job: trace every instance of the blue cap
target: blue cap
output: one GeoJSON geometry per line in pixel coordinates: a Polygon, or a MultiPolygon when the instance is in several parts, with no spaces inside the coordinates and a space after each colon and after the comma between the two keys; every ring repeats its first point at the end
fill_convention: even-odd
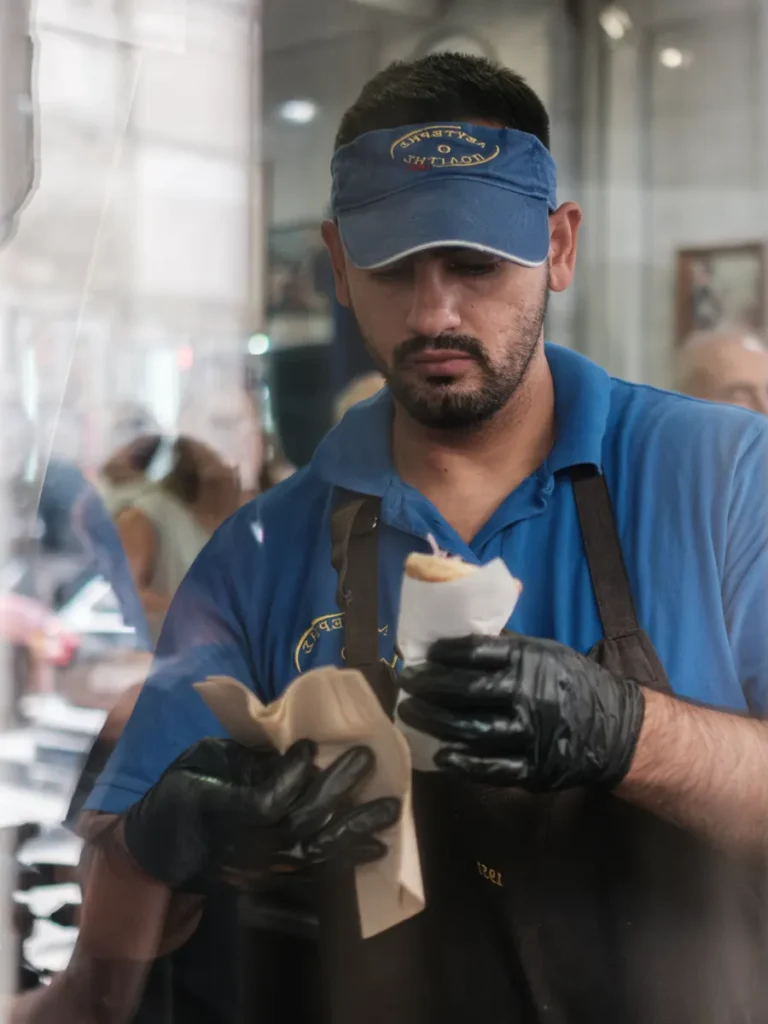
{"type": "Polygon", "coordinates": [[[365,270],[378,268],[417,252],[436,247],[470,248],[491,253],[525,266],[538,266],[546,263],[550,243],[548,214],[556,209],[556,166],[548,150],[535,136],[512,129],[483,127],[466,122],[416,125],[367,133],[337,151],[332,162],[332,208],[346,252],[353,264],[365,270]]]}

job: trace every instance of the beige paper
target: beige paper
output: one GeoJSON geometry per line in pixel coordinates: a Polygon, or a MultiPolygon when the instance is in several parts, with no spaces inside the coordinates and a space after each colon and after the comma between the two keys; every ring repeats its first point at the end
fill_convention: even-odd
{"type": "Polygon", "coordinates": [[[403,922],[423,909],[425,902],[412,807],[410,751],[404,738],[395,728],[363,676],[358,671],[325,666],[296,678],[279,700],[265,706],[247,687],[230,677],[212,677],[195,687],[224,728],[239,742],[250,747],[267,740],[282,753],[297,739],[310,738],[319,744],[318,764],[324,768],[352,745],[367,744],[376,754],[376,770],[356,794],[361,801],[394,796],[403,801],[400,822],[381,836],[389,851],[381,861],[356,868],[356,887],[362,935],[365,939],[403,922]]]}

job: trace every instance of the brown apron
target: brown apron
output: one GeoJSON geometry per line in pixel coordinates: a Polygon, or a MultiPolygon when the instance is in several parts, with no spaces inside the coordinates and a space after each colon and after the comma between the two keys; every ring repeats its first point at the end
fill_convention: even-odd
{"type": "MultiPolygon", "coordinates": [[[[466,784],[435,774],[414,774],[414,802],[427,901],[424,913],[364,943],[359,937],[352,876],[328,867],[319,887],[321,945],[331,1024],[683,1024],[768,1023],[765,870],[728,857],[680,830],[603,792],[581,788],[547,796],[466,784]]],[[[605,638],[588,655],[617,675],[669,694],[669,682],[650,641],[638,625],[606,482],[594,469],[578,468],[571,475],[583,540],[605,638]]],[[[333,562],[339,577],[339,608],[344,611],[346,663],[362,670],[390,714],[397,696],[394,675],[378,653],[378,499],[344,493],[332,516],[333,562]]]]}

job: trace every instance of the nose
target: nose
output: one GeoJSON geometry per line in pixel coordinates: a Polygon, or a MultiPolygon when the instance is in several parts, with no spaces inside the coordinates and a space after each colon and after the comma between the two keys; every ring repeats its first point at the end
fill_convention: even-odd
{"type": "Polygon", "coordinates": [[[438,337],[443,334],[457,331],[461,325],[461,320],[455,284],[449,280],[438,260],[427,260],[416,264],[414,269],[413,286],[410,310],[406,322],[407,329],[415,335],[422,335],[428,337],[438,337]]]}

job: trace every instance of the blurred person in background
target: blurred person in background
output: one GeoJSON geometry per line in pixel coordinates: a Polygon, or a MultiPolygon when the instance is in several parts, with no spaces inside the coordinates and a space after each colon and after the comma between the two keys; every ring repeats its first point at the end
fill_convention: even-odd
{"type": "Polygon", "coordinates": [[[768,415],[768,350],[759,338],[744,329],[723,327],[717,330],[697,332],[687,338],[677,353],[675,383],[676,390],[696,398],[739,406],[768,415]]]}
{"type": "Polygon", "coordinates": [[[349,409],[355,405],[372,397],[379,392],[386,382],[383,376],[377,372],[373,372],[354,379],[338,396],[334,408],[334,422],[339,423],[349,409]]]}
{"type": "Polygon", "coordinates": [[[479,567],[499,557],[526,587],[504,634],[443,637],[399,676],[399,717],[432,745],[434,771],[413,773],[414,799],[427,901],[422,913],[363,942],[351,889],[330,888],[321,927],[333,1024],[477,1024],[621,1022],[695,1024],[767,1019],[765,865],[768,860],[768,520],[759,514],[768,486],[768,423],[738,408],[714,408],[616,379],[576,352],[543,341],[547,296],[572,284],[582,214],[573,202],[558,203],[546,109],[520,76],[485,59],[441,53],[389,66],[368,83],[340,123],[333,163],[333,219],[323,224],[340,301],[354,309],[366,345],[389,386],[345,416],[301,473],[228,519],[201,553],[173,600],[156,663],[80,824],[93,843],[78,947],[68,971],[28,1006],[30,1022],[82,1020],[126,1019],[150,958],[193,931],[204,881],[244,869],[263,886],[286,866],[366,864],[384,854],[379,834],[397,820],[397,802],[359,803],[358,787],[374,763],[366,747],[354,749],[318,778],[312,744],[300,743],[285,754],[247,749],[228,737],[192,685],[210,675],[234,676],[269,703],[305,670],[326,665],[358,667],[390,712],[396,699],[394,627],[405,557],[435,548],[479,567]]]}
{"type": "MultiPolygon", "coordinates": [[[[261,429],[257,403],[244,389],[234,392],[200,387],[200,391],[188,390],[180,420],[196,437],[180,437],[175,444],[158,433],[136,437],[113,455],[101,470],[102,485],[122,538],[152,626],[153,640],[157,639],[168,604],[178,584],[215,525],[255,494],[244,485],[255,483],[259,494],[290,476],[295,469],[284,459],[276,436],[261,429]],[[171,462],[170,471],[159,480],[149,480],[147,474],[155,475],[165,461],[171,462]],[[206,436],[218,451],[198,440],[206,436]],[[218,453],[230,452],[229,458],[220,458],[218,453]]],[[[135,703],[140,687],[135,687],[113,709],[87,760],[67,820],[74,821],[100,772],[135,703]]],[[[133,427],[147,420],[136,415],[131,422],[133,427]]]]}
{"type": "Polygon", "coordinates": [[[243,504],[292,474],[293,469],[283,458],[276,438],[263,430],[259,406],[245,388],[210,387],[199,377],[186,390],[178,421],[180,436],[174,443],[155,435],[136,439],[110,459],[102,470],[102,477],[109,482],[108,499],[115,511],[117,527],[156,640],[172,596],[193,562],[217,526],[243,504]],[[148,470],[167,458],[171,468],[156,483],[147,479],[148,470]]]}
{"type": "Polygon", "coordinates": [[[4,403],[5,444],[1,475],[6,494],[8,560],[2,568],[4,580],[2,635],[11,650],[12,707],[10,721],[23,721],[20,699],[34,689],[69,693],[76,650],[81,640],[59,615],[90,581],[100,577],[109,583],[124,623],[136,632],[130,640],[133,652],[148,651],[152,643],[144,613],[135,589],[125,555],[112,520],[97,491],[73,462],[56,455],[42,462],[37,430],[15,395],[9,395],[4,403]]]}
{"type": "Polygon", "coordinates": [[[163,436],[156,433],[137,437],[117,450],[99,470],[99,483],[105,503],[111,515],[115,517],[143,493],[151,483],[147,476],[163,445],[163,436]]]}
{"type": "Polygon", "coordinates": [[[172,445],[170,471],[154,485],[144,484],[139,494],[117,513],[116,526],[155,641],[159,635],[164,618],[173,595],[192,564],[216,528],[247,499],[236,470],[226,464],[212,448],[198,440],[181,436],[172,445]]]}
{"type": "Polygon", "coordinates": [[[136,630],[137,645],[145,649],[150,643],[147,625],[114,524],[97,490],[86,478],[77,465],[65,458],[55,455],[43,462],[36,428],[18,401],[10,397],[4,405],[10,443],[5,450],[3,476],[10,499],[10,553],[23,567],[23,573],[16,587],[17,592],[41,601],[56,611],[90,579],[100,575],[110,584],[125,622],[136,630]]]}
{"type": "Polygon", "coordinates": [[[109,435],[108,451],[112,453],[99,470],[98,483],[106,505],[113,517],[135,497],[140,494],[148,482],[147,475],[161,446],[162,432],[156,419],[148,408],[138,402],[126,400],[118,404],[109,435]]]}
{"type": "Polygon", "coordinates": [[[61,399],[57,394],[42,394],[39,399],[36,420],[38,437],[43,457],[50,455],[76,465],[82,464],[84,433],[84,418],[80,408],[61,399]]]}
{"type": "Polygon", "coordinates": [[[242,385],[231,387],[222,384],[211,387],[204,378],[198,377],[192,381],[184,395],[178,422],[180,434],[203,441],[230,467],[236,472],[245,501],[265,491],[289,476],[296,470],[284,457],[277,437],[266,430],[262,411],[256,397],[242,385]]]}

